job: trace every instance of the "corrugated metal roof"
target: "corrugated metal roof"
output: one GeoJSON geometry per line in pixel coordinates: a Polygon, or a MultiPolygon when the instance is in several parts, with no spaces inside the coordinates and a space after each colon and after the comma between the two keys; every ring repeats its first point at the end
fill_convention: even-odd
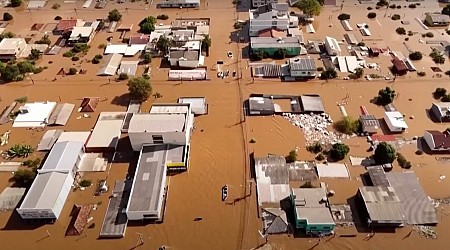
{"type": "Polygon", "coordinates": [[[393,187],[373,186],[366,186],[358,189],[365,203],[369,216],[372,221],[388,221],[405,222],[407,218],[403,212],[402,204],[400,199],[397,195],[393,187]]]}
{"type": "Polygon", "coordinates": [[[98,120],[86,145],[87,148],[115,148],[120,138],[122,124],[125,117],[126,112],[102,112],[99,116],[98,120]]]}
{"type": "Polygon", "coordinates": [[[56,142],[61,134],[63,133],[63,130],[55,129],[57,130],[50,130],[46,131],[42,138],[37,147],[37,151],[43,151],[50,150],[56,142]]]}
{"type": "Polygon", "coordinates": [[[165,104],[154,104],[151,108],[150,113],[153,114],[185,114],[189,113],[189,110],[190,104],[165,104]]]}
{"type": "Polygon", "coordinates": [[[115,75],[118,68],[120,64],[123,57],[121,54],[110,54],[112,55],[107,55],[105,58],[105,62],[102,67],[98,70],[97,75],[115,75]]]}
{"type": "Polygon", "coordinates": [[[72,171],[75,167],[75,165],[78,159],[79,154],[83,152],[84,143],[78,142],[64,141],[66,142],[59,142],[54,145],[47,158],[43,166],[38,172],[59,171],[72,171]]]}
{"type": "Polygon", "coordinates": [[[59,125],[63,126],[66,125],[72,113],[75,106],[75,104],[65,103],[59,103],[61,104],[57,104],[57,105],[50,116],[48,120],[48,124],[51,125],[59,125]]]}
{"type": "Polygon", "coordinates": [[[295,70],[314,71],[316,70],[316,67],[314,59],[310,58],[293,58],[289,60],[290,69],[295,71],[295,70]]]}
{"type": "Polygon", "coordinates": [[[130,124],[128,130],[129,133],[144,132],[181,132],[185,130],[186,118],[185,114],[156,114],[142,113],[140,114],[134,114],[131,119],[130,124]]]}

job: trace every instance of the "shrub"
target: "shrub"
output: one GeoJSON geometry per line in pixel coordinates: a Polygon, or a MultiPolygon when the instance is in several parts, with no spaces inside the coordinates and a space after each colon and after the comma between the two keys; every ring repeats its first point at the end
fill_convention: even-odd
{"type": "Polygon", "coordinates": [[[407,35],[408,33],[408,36],[413,36],[414,34],[414,32],[412,31],[408,31],[407,35]]]}
{"type": "Polygon", "coordinates": [[[418,77],[419,76],[422,77],[426,76],[426,72],[422,71],[421,71],[417,72],[418,77]]]}
{"type": "Polygon", "coordinates": [[[338,16],[338,20],[346,20],[350,19],[351,16],[350,15],[346,13],[343,13],[338,16]]]}
{"type": "Polygon", "coordinates": [[[341,133],[350,135],[358,132],[360,125],[360,124],[359,120],[354,119],[351,117],[347,116],[345,117],[344,117],[340,120],[335,122],[333,125],[334,129],[339,132],[341,133]]]}
{"type": "Polygon", "coordinates": [[[94,57],[91,62],[93,63],[91,64],[99,64],[100,63],[100,59],[99,59],[95,57],[94,57]]]}
{"type": "Polygon", "coordinates": [[[367,11],[368,9],[369,11],[373,9],[373,7],[369,7],[371,6],[367,7],[367,11]]]}
{"type": "Polygon", "coordinates": [[[67,52],[63,53],[63,57],[73,57],[74,55],[75,54],[71,51],[65,51],[67,52]]]}
{"type": "Polygon", "coordinates": [[[401,5],[397,5],[396,7],[397,9],[401,9],[403,7],[401,5]]]}
{"type": "Polygon", "coordinates": [[[99,59],[99,60],[103,58],[103,56],[99,54],[97,54],[93,57],[98,59],[99,59]]]}
{"type": "Polygon", "coordinates": [[[411,8],[415,8],[418,6],[415,4],[409,4],[408,7],[411,8]]]}
{"type": "Polygon", "coordinates": [[[435,35],[431,32],[427,32],[426,34],[425,32],[425,36],[429,38],[433,38],[434,36],[435,35]]]}
{"type": "Polygon", "coordinates": [[[407,169],[411,168],[411,162],[406,160],[406,159],[402,154],[398,153],[397,154],[397,161],[400,167],[407,169]]]}
{"type": "Polygon", "coordinates": [[[445,58],[442,53],[436,50],[433,50],[430,54],[429,56],[432,57],[433,61],[437,64],[444,64],[445,62],[445,58]]]}
{"type": "Polygon", "coordinates": [[[306,147],[307,151],[311,152],[316,154],[321,152],[323,149],[322,145],[321,143],[317,141],[310,145],[306,147]]]}
{"type": "Polygon", "coordinates": [[[386,105],[392,103],[395,98],[397,94],[396,94],[395,90],[394,90],[389,87],[387,87],[384,89],[379,90],[377,98],[377,104],[380,105],[386,105]]]}
{"type": "Polygon", "coordinates": [[[402,17],[398,14],[395,14],[391,16],[391,20],[400,20],[401,18],[402,17]]]}
{"type": "Polygon", "coordinates": [[[78,56],[74,56],[70,59],[73,61],[79,61],[80,58],[78,56]]]}
{"type": "Polygon", "coordinates": [[[409,37],[407,37],[403,40],[405,41],[409,41],[409,37]]]}
{"type": "Polygon", "coordinates": [[[376,16],[377,16],[375,12],[372,12],[368,13],[367,17],[371,19],[376,18],[376,16]]]}
{"type": "Polygon", "coordinates": [[[448,76],[450,76],[450,70],[447,70],[444,74],[448,76]]]}
{"type": "Polygon", "coordinates": [[[350,149],[346,144],[338,143],[334,143],[330,151],[330,156],[335,160],[343,160],[348,153],[349,153],[350,149]]]}
{"type": "Polygon", "coordinates": [[[151,63],[152,59],[152,57],[151,53],[145,53],[144,56],[144,63],[146,64],[151,63]]]}
{"type": "Polygon", "coordinates": [[[286,162],[289,163],[291,163],[297,161],[297,157],[298,157],[296,150],[294,149],[295,150],[291,150],[287,156],[284,158],[286,158],[286,162]]]}
{"type": "Polygon", "coordinates": [[[336,70],[332,69],[327,69],[327,70],[321,73],[320,78],[320,79],[324,80],[333,79],[337,77],[337,73],[336,70]]]}
{"type": "Polygon", "coordinates": [[[33,181],[36,175],[33,171],[26,169],[20,169],[14,172],[14,177],[13,177],[16,183],[17,183],[21,186],[30,186],[33,181]]]}
{"type": "Polygon", "coordinates": [[[377,145],[377,146],[374,153],[373,158],[374,159],[376,164],[380,164],[379,165],[392,163],[395,160],[396,156],[396,152],[393,146],[390,144],[386,142],[382,142],[377,145]]]}
{"type": "Polygon", "coordinates": [[[137,100],[141,101],[145,101],[151,96],[152,92],[152,87],[148,79],[146,79],[142,77],[137,77],[130,79],[128,85],[128,89],[131,97],[137,100]]]}
{"type": "Polygon", "coordinates": [[[10,13],[6,12],[3,14],[3,21],[9,21],[13,19],[13,17],[10,13]]]}
{"type": "Polygon", "coordinates": [[[365,43],[364,42],[360,42],[356,45],[359,46],[365,46],[365,43]]]}
{"type": "Polygon", "coordinates": [[[77,43],[73,45],[72,52],[77,53],[81,52],[85,53],[89,51],[90,46],[86,45],[88,44],[82,43],[77,43]]]}
{"type": "Polygon", "coordinates": [[[103,44],[99,44],[98,49],[102,49],[106,48],[106,44],[102,43],[103,44]]]}
{"type": "Polygon", "coordinates": [[[315,159],[318,161],[322,161],[326,159],[325,155],[323,153],[319,153],[316,157],[315,159]]]}
{"type": "Polygon", "coordinates": [[[420,51],[416,51],[414,52],[410,54],[409,53],[409,58],[414,61],[421,60],[423,57],[422,53],[420,51]]]}
{"type": "Polygon", "coordinates": [[[169,19],[169,16],[165,14],[160,14],[162,15],[158,15],[156,18],[161,20],[165,20],[169,19]]]}
{"type": "Polygon", "coordinates": [[[114,9],[110,11],[108,15],[108,19],[111,21],[115,21],[117,22],[121,20],[122,16],[122,14],[116,9],[114,9]]]}
{"type": "Polygon", "coordinates": [[[60,16],[55,16],[54,20],[62,20],[62,17],[60,16]]]}
{"type": "Polygon", "coordinates": [[[378,1],[376,5],[379,6],[383,7],[384,6],[388,6],[389,4],[390,3],[386,0],[382,0],[378,1]]]}
{"type": "Polygon", "coordinates": [[[79,184],[80,187],[90,187],[92,183],[92,181],[87,179],[84,179],[80,181],[79,184]]]}
{"type": "Polygon", "coordinates": [[[13,7],[18,7],[22,5],[22,0],[11,0],[10,2],[10,6],[13,7]]]}
{"type": "Polygon", "coordinates": [[[320,72],[324,71],[324,67],[317,67],[317,71],[321,71],[320,72]]]}
{"type": "Polygon", "coordinates": [[[48,35],[44,35],[41,39],[35,42],[35,44],[45,44],[49,45],[51,44],[51,40],[50,40],[48,35]]]}
{"type": "Polygon", "coordinates": [[[395,6],[397,5],[393,4],[389,6],[389,8],[394,9],[397,7],[395,6]]]}
{"type": "Polygon", "coordinates": [[[44,67],[38,67],[34,69],[33,72],[34,74],[38,74],[44,71],[44,67]]]}
{"type": "Polygon", "coordinates": [[[121,73],[118,78],[120,80],[127,80],[129,78],[127,74],[125,73],[121,73]]]}
{"type": "Polygon", "coordinates": [[[242,22],[236,21],[233,26],[235,28],[233,29],[239,30],[243,28],[244,26],[244,24],[242,22]]]}
{"type": "Polygon", "coordinates": [[[23,97],[16,98],[14,101],[23,104],[21,103],[26,103],[28,100],[27,96],[23,96],[23,97]]]}
{"type": "Polygon", "coordinates": [[[263,51],[257,50],[258,51],[254,51],[251,55],[251,59],[254,61],[259,61],[265,58],[265,55],[263,51]]]}
{"type": "Polygon", "coordinates": [[[61,7],[60,4],[56,3],[52,6],[52,9],[56,10],[60,8],[61,7]]]}
{"type": "Polygon", "coordinates": [[[396,29],[396,33],[400,35],[406,35],[406,31],[405,28],[401,27],[399,27],[396,29]]]}
{"type": "Polygon", "coordinates": [[[68,75],[73,75],[77,74],[78,70],[75,68],[69,68],[68,75]]]}

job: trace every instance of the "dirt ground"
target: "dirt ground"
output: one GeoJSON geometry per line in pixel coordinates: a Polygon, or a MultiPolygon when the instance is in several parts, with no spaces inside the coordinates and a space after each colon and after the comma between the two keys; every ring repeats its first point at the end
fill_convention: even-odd
{"type": "MultiPolygon", "coordinates": [[[[236,38],[232,25],[236,19],[247,20],[247,12],[236,13],[230,1],[203,1],[200,10],[155,10],[155,2],[149,7],[142,2],[121,4],[109,3],[106,10],[82,9],[83,1],[77,1],[73,4],[63,4],[58,12],[50,8],[55,1],[50,1],[45,10],[7,10],[14,15],[15,21],[6,28],[23,37],[31,36],[30,27],[35,23],[55,23],[54,16],[76,17],[88,20],[106,16],[109,9],[117,8],[123,13],[123,23],[134,23],[136,32],[139,21],[148,15],[168,14],[170,19],[161,23],[168,24],[177,17],[210,17],[212,46],[206,62],[211,80],[200,82],[166,82],[168,69],[160,68],[160,59],[155,58],[152,62],[151,80],[154,92],[160,92],[163,97],[157,100],[151,99],[143,105],[143,111],[148,111],[153,102],[176,102],[177,98],[184,96],[206,96],[209,106],[209,114],[196,118],[191,144],[191,155],[189,172],[169,177],[169,187],[164,224],[128,225],[125,238],[114,240],[97,240],[108,202],[108,194],[93,198],[94,187],[81,191],[71,192],[61,215],[55,224],[42,226],[25,224],[11,212],[0,212],[0,239],[3,249],[138,249],[156,249],[164,244],[171,249],[250,249],[265,243],[258,232],[263,226],[257,215],[255,184],[250,184],[249,153],[262,157],[268,153],[286,155],[292,148],[299,147],[299,157],[303,160],[311,160],[315,157],[305,150],[305,139],[300,130],[281,117],[243,117],[242,103],[251,93],[282,94],[320,94],[327,111],[335,121],[341,116],[337,103],[348,94],[350,98],[345,108],[350,116],[358,117],[361,104],[372,114],[382,118],[383,110],[370,102],[381,87],[390,86],[399,93],[394,106],[408,117],[413,115],[414,119],[408,120],[409,129],[404,135],[406,139],[422,135],[425,129],[444,130],[448,125],[433,123],[427,116],[425,109],[429,108],[433,100],[431,93],[437,87],[445,87],[448,83],[442,79],[432,78],[431,74],[418,80],[416,76],[402,78],[393,83],[382,81],[315,81],[296,83],[282,83],[278,80],[252,80],[246,58],[241,61],[236,59],[247,44],[238,44],[229,41],[236,38]],[[95,228],[85,230],[86,235],[75,237],[64,237],[70,219],[69,214],[73,204],[94,203],[103,202],[93,213],[95,228]],[[216,60],[225,60],[225,69],[236,70],[243,76],[240,81],[216,78],[213,68],[216,60]],[[224,183],[230,186],[230,200],[236,199],[234,206],[221,202],[220,191],[224,183]],[[143,235],[144,245],[136,247],[138,240],[138,233],[143,235]],[[227,59],[226,51],[234,52],[235,58],[227,59]],[[197,216],[204,217],[201,222],[192,221],[197,216]],[[249,144],[250,137],[256,139],[256,143],[249,144]]],[[[97,45],[104,43],[111,34],[104,32],[96,35],[87,55],[74,65],[71,60],[60,55],[45,56],[38,62],[38,66],[48,66],[47,70],[33,77],[34,85],[29,78],[23,82],[0,85],[1,109],[20,96],[27,96],[30,101],[59,101],[79,104],[83,96],[99,96],[102,100],[90,118],[79,118],[79,114],[73,113],[67,125],[63,129],[67,131],[86,131],[94,126],[97,115],[102,111],[125,111],[128,103],[126,82],[116,82],[94,75],[100,66],[85,62],[101,52],[97,45]],[[87,69],[87,74],[54,78],[61,67],[74,67],[87,69]]],[[[443,206],[439,213],[438,240],[423,239],[409,227],[397,230],[397,233],[376,233],[372,239],[365,241],[367,232],[361,232],[354,238],[341,238],[325,239],[319,243],[317,239],[294,238],[290,236],[270,236],[267,243],[274,249],[420,249],[426,248],[445,249],[447,241],[445,234],[450,228],[449,206],[443,206]]],[[[431,155],[415,155],[415,145],[405,145],[400,150],[413,164],[412,170],[416,172],[426,192],[433,198],[445,198],[450,196],[448,179],[439,180],[440,176],[450,176],[450,167],[439,163],[431,155]]],[[[332,180],[326,182],[337,194],[330,201],[337,204],[346,202],[362,184],[357,178],[364,170],[360,167],[352,167],[347,159],[343,161],[349,166],[352,181],[332,180]]],[[[25,143],[36,146],[44,132],[11,127],[10,123],[0,126],[0,133],[11,130],[10,143],[1,150],[17,143],[25,143]]],[[[107,172],[88,174],[84,177],[92,180],[107,179],[111,189],[115,180],[123,180],[133,165],[126,163],[112,163],[107,172]]],[[[317,20],[316,35],[307,35],[307,39],[322,38],[327,34],[342,37],[343,30],[334,16],[333,22],[336,29],[328,28],[328,16],[339,8],[324,8],[324,13],[317,20]]],[[[392,26],[392,38],[385,38],[382,28],[377,29],[375,24],[370,24],[372,33],[385,39],[385,43],[403,50],[400,38],[395,38],[393,21],[379,18],[383,27],[392,26]]],[[[350,156],[370,156],[365,138],[353,138],[346,142],[351,146],[350,156]]],[[[356,14],[355,7],[345,6],[344,11],[351,12],[353,26],[359,20],[367,22],[366,11],[356,14]]],[[[1,172],[0,177],[0,189],[10,186],[11,173],[1,172]]],[[[119,33],[112,33],[114,42],[119,42],[119,33]]],[[[38,39],[45,33],[38,31],[32,39],[38,39]]],[[[119,150],[127,147],[125,139],[119,150]]],[[[35,153],[30,158],[43,157],[35,153]]],[[[142,73],[144,67],[140,66],[138,74],[142,73]]],[[[396,165],[394,171],[403,171],[396,165]]],[[[390,60],[380,59],[384,64],[390,60]]]]}

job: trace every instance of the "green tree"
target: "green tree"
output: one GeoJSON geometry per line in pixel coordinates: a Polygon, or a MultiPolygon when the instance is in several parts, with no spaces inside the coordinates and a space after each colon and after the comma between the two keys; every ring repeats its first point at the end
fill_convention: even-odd
{"type": "Polygon", "coordinates": [[[338,16],[338,20],[346,20],[350,19],[351,16],[350,15],[346,13],[343,13],[338,16]]]}
{"type": "Polygon", "coordinates": [[[306,148],[309,152],[316,153],[314,154],[320,153],[323,149],[322,144],[318,141],[317,141],[312,144],[306,147],[308,148],[306,148]]]}
{"type": "Polygon", "coordinates": [[[295,4],[295,6],[303,11],[303,13],[309,16],[317,16],[319,15],[321,11],[321,7],[322,7],[318,0],[301,0],[295,4]]]}
{"type": "Polygon", "coordinates": [[[121,20],[122,16],[122,14],[116,9],[114,9],[110,11],[108,15],[108,19],[111,21],[116,21],[116,22],[121,20]]]}
{"type": "Polygon", "coordinates": [[[149,34],[155,30],[156,18],[152,16],[150,16],[144,19],[139,23],[140,31],[145,34],[149,34]]]}
{"type": "Polygon", "coordinates": [[[13,17],[10,13],[6,12],[3,14],[3,21],[9,21],[13,19],[13,17]]]}
{"type": "Polygon", "coordinates": [[[209,54],[209,50],[211,46],[211,40],[210,36],[206,34],[203,39],[202,42],[201,47],[202,45],[202,50],[204,50],[207,54],[208,56],[209,54]]]}
{"type": "Polygon", "coordinates": [[[14,33],[10,32],[3,32],[5,33],[0,34],[0,41],[1,41],[5,38],[14,38],[16,35],[14,33]]]}
{"type": "Polygon", "coordinates": [[[12,8],[13,7],[18,7],[22,5],[22,0],[11,0],[10,4],[12,8]]]}
{"type": "Polygon", "coordinates": [[[21,73],[18,66],[13,64],[7,64],[3,70],[2,69],[1,76],[2,80],[6,82],[17,81],[21,80],[23,79],[23,75],[21,73]]]}
{"type": "Polygon", "coordinates": [[[127,80],[129,78],[127,74],[125,73],[120,73],[119,77],[117,78],[120,80],[127,80]]]}
{"type": "Polygon", "coordinates": [[[340,143],[334,143],[330,151],[330,156],[335,160],[343,160],[348,153],[349,153],[350,149],[346,144],[340,143]]]}
{"type": "Polygon", "coordinates": [[[387,87],[384,89],[379,90],[376,102],[377,102],[378,105],[387,105],[391,103],[392,103],[396,96],[395,90],[393,90],[389,87],[387,87]]]}
{"type": "Polygon", "coordinates": [[[386,142],[382,142],[377,145],[377,146],[374,153],[373,158],[376,164],[388,164],[393,162],[396,158],[396,151],[392,145],[386,142]]]}
{"type": "Polygon", "coordinates": [[[151,53],[145,53],[144,56],[144,63],[147,64],[151,63],[152,59],[152,57],[151,53]]]}
{"type": "Polygon", "coordinates": [[[42,55],[40,51],[36,49],[32,49],[30,52],[30,55],[28,57],[29,60],[35,60],[40,59],[42,55]]]}
{"type": "Polygon", "coordinates": [[[28,61],[22,61],[16,64],[18,65],[19,70],[22,74],[34,72],[35,68],[34,64],[32,62],[28,61]]]}
{"type": "Polygon", "coordinates": [[[438,87],[433,93],[434,100],[435,99],[439,99],[443,97],[447,94],[447,90],[444,88],[442,88],[438,87]]]}
{"type": "Polygon", "coordinates": [[[274,53],[273,57],[276,59],[284,59],[286,56],[286,51],[287,50],[283,49],[279,48],[281,49],[277,49],[274,53]]]}
{"type": "Polygon", "coordinates": [[[340,120],[335,122],[332,126],[336,129],[335,130],[341,133],[350,135],[358,132],[360,124],[359,120],[354,119],[351,117],[347,116],[345,117],[344,117],[340,120]]]}
{"type": "Polygon", "coordinates": [[[69,68],[68,75],[73,75],[77,74],[78,70],[75,68],[69,68]]]}
{"type": "Polygon", "coordinates": [[[172,39],[168,37],[164,36],[160,36],[156,44],[156,46],[160,52],[161,51],[164,55],[167,55],[169,52],[170,47],[174,46],[172,45],[174,44],[172,39]]]}
{"type": "Polygon", "coordinates": [[[372,12],[368,13],[367,17],[370,19],[376,18],[376,14],[377,15],[375,12],[372,12]]]}
{"type": "Polygon", "coordinates": [[[396,29],[396,33],[400,35],[406,35],[406,31],[405,28],[401,27],[399,27],[396,29]]]}
{"type": "Polygon", "coordinates": [[[84,179],[79,182],[80,187],[90,187],[92,183],[92,181],[87,179],[84,179]]]}
{"type": "Polygon", "coordinates": [[[441,14],[448,15],[450,16],[450,4],[447,5],[442,9],[441,14]]]}
{"type": "Polygon", "coordinates": [[[44,35],[41,39],[35,42],[35,44],[45,44],[49,45],[51,44],[51,40],[49,39],[49,35],[44,35]]]}
{"type": "Polygon", "coordinates": [[[296,150],[291,150],[287,156],[285,158],[287,163],[291,163],[297,161],[297,157],[298,157],[296,150]]]}
{"type": "Polygon", "coordinates": [[[129,92],[131,97],[136,100],[143,101],[141,102],[145,101],[151,96],[152,92],[152,87],[150,82],[148,79],[141,77],[137,77],[129,80],[128,87],[129,92]]]}
{"type": "Polygon", "coordinates": [[[360,67],[358,67],[357,69],[356,67],[354,74],[356,78],[360,78],[362,77],[364,73],[364,69],[360,67]]]}
{"type": "Polygon", "coordinates": [[[83,52],[83,53],[87,53],[90,47],[90,46],[84,43],[77,43],[73,45],[72,52],[76,53],[83,52]]]}
{"type": "Polygon", "coordinates": [[[329,69],[325,70],[325,71],[321,73],[320,78],[320,79],[325,80],[337,78],[337,74],[336,70],[332,69],[329,69]]]}
{"type": "Polygon", "coordinates": [[[443,53],[440,52],[436,50],[433,50],[430,54],[429,56],[432,57],[433,61],[437,64],[444,64],[445,62],[445,58],[443,54],[443,53]]]}
{"type": "Polygon", "coordinates": [[[26,187],[31,185],[36,175],[33,171],[26,169],[20,169],[16,171],[15,170],[14,177],[15,182],[22,186],[24,186],[26,187]]]}
{"type": "Polygon", "coordinates": [[[421,60],[423,57],[422,53],[420,51],[416,51],[409,54],[409,59],[414,60],[414,61],[421,60]]]}

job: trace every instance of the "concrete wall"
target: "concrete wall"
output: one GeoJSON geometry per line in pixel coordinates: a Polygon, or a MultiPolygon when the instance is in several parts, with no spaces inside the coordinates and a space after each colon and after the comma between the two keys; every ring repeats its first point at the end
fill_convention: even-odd
{"type": "Polygon", "coordinates": [[[155,144],[153,140],[153,135],[161,135],[163,138],[163,144],[167,144],[184,145],[188,142],[188,135],[187,131],[185,132],[148,132],[128,133],[131,144],[134,151],[140,151],[141,149],[143,144],[146,144],[150,145],[155,144]]]}

